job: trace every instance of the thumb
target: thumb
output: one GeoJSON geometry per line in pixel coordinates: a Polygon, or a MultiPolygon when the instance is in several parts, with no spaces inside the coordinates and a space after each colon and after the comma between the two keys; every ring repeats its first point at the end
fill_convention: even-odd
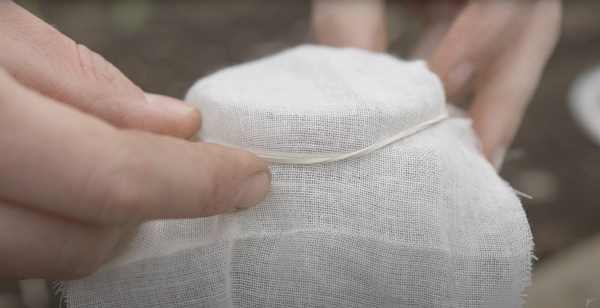
{"type": "Polygon", "coordinates": [[[144,220],[167,218],[189,218],[209,216],[246,209],[259,203],[266,196],[270,183],[270,174],[267,165],[256,156],[244,151],[207,143],[195,143],[169,136],[163,136],[140,131],[118,130],[108,124],[86,114],[42,96],[22,86],[0,71],[0,149],[11,149],[0,156],[0,200],[79,221],[104,225],[126,225],[144,220]]]}
{"type": "Polygon", "coordinates": [[[201,119],[199,111],[193,107],[173,98],[151,94],[147,95],[116,68],[99,55],[76,43],[49,25],[10,1],[0,1],[0,43],[3,47],[3,51],[0,55],[0,65],[23,84],[47,96],[68,104],[104,120],[120,128],[130,128],[187,138],[199,130],[201,119]]]}

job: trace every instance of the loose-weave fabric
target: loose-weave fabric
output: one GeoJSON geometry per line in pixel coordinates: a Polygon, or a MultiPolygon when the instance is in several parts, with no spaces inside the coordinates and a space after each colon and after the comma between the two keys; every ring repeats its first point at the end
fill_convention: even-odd
{"type": "MultiPolygon", "coordinates": [[[[368,154],[328,163],[302,165],[270,163],[272,186],[265,200],[251,210],[199,219],[153,221],[143,224],[127,237],[100,271],[89,278],[65,283],[62,287],[68,307],[475,307],[520,307],[522,292],[529,283],[532,254],[532,239],[526,216],[516,195],[481,154],[469,119],[450,118],[368,154]]],[[[267,58],[225,69],[200,80],[187,94],[187,101],[197,106],[203,114],[203,127],[197,137],[205,142],[213,142],[247,150],[256,154],[285,157],[311,157],[356,152],[446,113],[442,84],[423,62],[406,62],[390,56],[351,49],[301,46],[267,58]]]]}

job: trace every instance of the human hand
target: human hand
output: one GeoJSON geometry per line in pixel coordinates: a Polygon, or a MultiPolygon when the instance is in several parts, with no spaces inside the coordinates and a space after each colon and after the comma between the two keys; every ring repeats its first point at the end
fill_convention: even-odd
{"type": "Polygon", "coordinates": [[[144,99],[144,93],[101,57],[78,45],[9,1],[0,0],[0,63],[7,71],[0,69],[0,280],[35,278],[72,279],[89,275],[99,267],[124,233],[133,225],[149,219],[202,217],[244,209],[256,204],[265,196],[271,179],[266,164],[250,153],[213,144],[193,143],[174,137],[149,133],[140,130],[186,138],[198,129],[200,117],[198,111],[175,100],[163,97],[152,97],[155,101],[150,103],[144,99]]]}
{"type": "MultiPolygon", "coordinates": [[[[481,140],[484,153],[496,168],[500,169],[507,149],[518,129],[525,109],[536,89],[545,66],[556,44],[560,32],[561,12],[561,2],[557,0],[462,1],[458,0],[405,0],[399,2],[404,4],[424,22],[427,30],[413,51],[413,57],[427,59],[432,70],[439,75],[444,85],[448,101],[454,101],[474,90],[474,95],[468,112],[473,121],[474,129],[481,140]]],[[[313,27],[317,42],[338,47],[351,46],[382,52],[387,50],[387,33],[384,0],[314,0],[313,5],[313,27]]]]}
{"type": "Polygon", "coordinates": [[[188,138],[200,128],[201,116],[197,109],[178,100],[153,94],[146,94],[128,79],[116,68],[99,55],[80,45],[11,1],[0,0],[0,45],[2,49],[0,56],[0,65],[22,84],[44,95],[98,117],[118,127],[137,129],[184,138],[188,138]]]}

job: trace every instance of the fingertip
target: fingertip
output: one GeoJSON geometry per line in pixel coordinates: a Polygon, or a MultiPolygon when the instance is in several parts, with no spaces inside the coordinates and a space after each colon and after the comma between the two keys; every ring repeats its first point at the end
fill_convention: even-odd
{"type": "Polygon", "coordinates": [[[270,176],[263,172],[258,172],[247,179],[241,191],[240,191],[238,199],[234,203],[232,207],[228,212],[235,212],[249,208],[254,206],[261,202],[266,196],[270,187],[271,180],[270,176]]]}
{"type": "MultiPolygon", "coordinates": [[[[271,181],[271,174],[265,162],[255,155],[246,151],[217,144],[205,143],[186,143],[190,146],[171,153],[178,156],[177,161],[173,161],[175,166],[166,171],[172,176],[172,181],[179,186],[178,190],[185,194],[171,198],[170,202],[176,199],[188,200],[187,201],[178,202],[178,210],[171,208],[172,212],[168,214],[178,218],[206,217],[243,210],[258,204],[267,195],[271,181]]],[[[165,187],[160,184],[158,186],[165,187]]]]}
{"type": "Polygon", "coordinates": [[[196,109],[194,106],[184,103],[185,102],[170,97],[148,93],[144,93],[145,98],[149,104],[162,110],[174,113],[174,114],[182,116],[186,116],[192,112],[196,109]]]}
{"type": "Polygon", "coordinates": [[[165,134],[184,139],[189,139],[200,130],[202,119],[200,111],[195,108],[184,116],[179,118],[179,116],[172,120],[164,126],[166,130],[157,132],[160,133],[165,134]]]}
{"type": "Polygon", "coordinates": [[[443,82],[446,93],[447,99],[449,101],[453,101],[458,98],[459,98],[461,94],[465,92],[469,84],[471,84],[475,73],[475,66],[470,62],[466,61],[456,65],[452,68],[446,73],[438,73],[443,82]]]}
{"type": "Polygon", "coordinates": [[[143,98],[125,106],[122,112],[123,116],[116,125],[121,128],[142,130],[156,134],[167,135],[179,138],[188,139],[200,130],[202,118],[198,109],[193,106],[176,99],[160,95],[145,93],[143,98]]]}
{"type": "Polygon", "coordinates": [[[489,107],[481,104],[477,104],[469,110],[469,115],[473,120],[473,128],[481,143],[481,150],[483,154],[498,172],[501,169],[507,152],[518,129],[520,122],[521,114],[511,117],[502,113],[502,110],[483,109],[482,107],[489,107]]]}
{"type": "Polygon", "coordinates": [[[187,139],[197,132],[200,128],[201,124],[201,114],[198,109],[194,106],[177,99],[165,96],[148,93],[143,94],[150,105],[162,111],[166,111],[168,115],[175,118],[178,124],[174,128],[179,128],[169,132],[170,131],[165,132],[170,135],[187,139]]]}
{"type": "Polygon", "coordinates": [[[498,172],[501,170],[507,151],[506,147],[502,145],[496,147],[493,151],[491,155],[491,157],[489,157],[490,161],[495,168],[498,172]]]}
{"type": "Polygon", "coordinates": [[[231,213],[247,209],[260,203],[266,196],[269,190],[271,182],[271,173],[266,163],[254,154],[240,149],[231,148],[216,144],[201,143],[205,159],[212,162],[211,167],[212,171],[205,175],[212,174],[212,178],[207,178],[207,183],[212,183],[213,188],[208,190],[211,199],[205,207],[204,214],[206,216],[224,213],[231,213]]]}

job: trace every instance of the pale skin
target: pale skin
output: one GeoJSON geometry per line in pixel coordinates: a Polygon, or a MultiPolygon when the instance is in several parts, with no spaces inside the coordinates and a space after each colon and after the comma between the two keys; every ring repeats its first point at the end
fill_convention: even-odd
{"type": "Polygon", "coordinates": [[[10,1],[0,0],[0,93],[0,280],[34,278],[67,279],[81,278],[94,272],[101,264],[120,238],[131,226],[150,219],[203,217],[245,209],[258,203],[266,195],[270,181],[270,173],[265,163],[250,153],[212,144],[194,143],[186,141],[200,126],[200,113],[192,107],[174,99],[144,93],[102,57],[77,44],[10,1]]]}
{"type": "MultiPolygon", "coordinates": [[[[270,173],[265,163],[250,153],[221,146],[186,141],[201,125],[201,116],[198,110],[175,99],[145,93],[103,58],[69,39],[9,0],[0,0],[0,201],[0,281],[31,278],[72,279],[84,277],[97,270],[120,238],[130,227],[150,219],[203,217],[245,209],[259,203],[266,195],[270,182],[270,173]]],[[[432,1],[405,1],[428,25],[429,29],[415,51],[415,56],[429,59],[432,69],[441,76],[451,101],[474,89],[475,98],[469,113],[474,118],[474,126],[482,141],[484,153],[497,165],[517,130],[522,113],[534,90],[558,36],[560,21],[560,2],[551,0],[539,1],[480,1],[466,2],[446,1],[446,7],[441,9],[432,1]]],[[[352,46],[378,51],[386,51],[385,3],[381,1],[344,1],[320,0],[313,4],[313,22],[317,42],[337,46],[352,46]]]]}

